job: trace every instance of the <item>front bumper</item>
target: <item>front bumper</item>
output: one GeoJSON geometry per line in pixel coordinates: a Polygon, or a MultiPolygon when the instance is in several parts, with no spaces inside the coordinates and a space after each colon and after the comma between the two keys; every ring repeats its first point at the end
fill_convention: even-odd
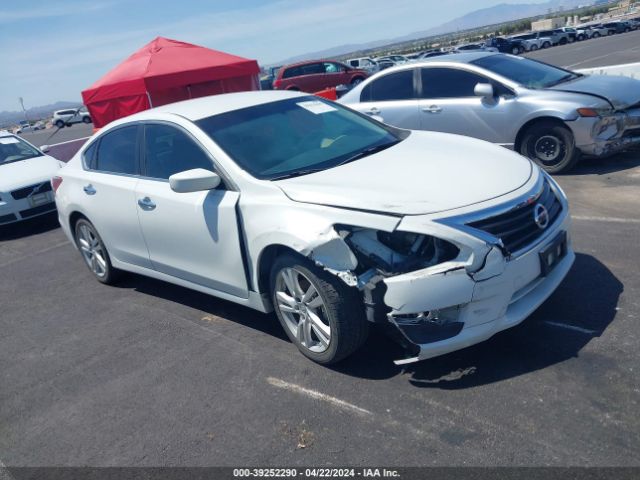
{"type": "Polygon", "coordinates": [[[492,276],[476,276],[476,280],[463,269],[442,272],[424,271],[414,272],[386,279],[385,303],[392,309],[387,319],[397,326],[409,313],[441,311],[446,321],[442,326],[447,338],[439,339],[436,333],[432,341],[417,344],[415,336],[406,336],[406,329],[397,327],[417,353],[413,357],[396,361],[396,364],[403,364],[430,358],[458,350],[483,341],[500,331],[519,324],[550,296],[567,274],[575,258],[568,234],[571,218],[566,214],[563,220],[542,239],[516,258],[505,261],[495,247],[487,259],[486,268],[493,271],[492,276]],[[562,232],[567,232],[567,249],[565,255],[546,276],[542,275],[539,253],[562,232]],[[501,266],[492,268],[490,262],[501,266]]]}
{"type": "Polygon", "coordinates": [[[2,194],[0,202],[0,225],[5,225],[14,223],[49,213],[56,210],[56,206],[51,192],[47,192],[46,198],[42,199],[37,203],[31,202],[29,197],[17,200],[10,198],[10,194],[2,194]]]}
{"type": "Polygon", "coordinates": [[[630,109],[605,118],[586,118],[582,117],[567,123],[572,131],[576,142],[576,146],[583,154],[594,156],[608,156],[620,151],[640,144],[640,109],[630,109]]]}

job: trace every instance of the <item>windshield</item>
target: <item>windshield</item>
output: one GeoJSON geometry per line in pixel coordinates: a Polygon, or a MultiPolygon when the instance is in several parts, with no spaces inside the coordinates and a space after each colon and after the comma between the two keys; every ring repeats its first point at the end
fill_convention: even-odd
{"type": "Polygon", "coordinates": [[[260,179],[276,179],[301,175],[334,167],[340,164],[356,160],[381,149],[392,146],[401,140],[400,132],[369,119],[342,106],[313,96],[295,98],[259,105],[205,118],[196,122],[239,166],[260,179]]]}
{"type": "Polygon", "coordinates": [[[18,137],[14,136],[4,136],[0,138],[0,165],[11,162],[23,160],[44,155],[40,151],[30,145],[18,137]]]}
{"type": "Polygon", "coordinates": [[[502,55],[492,55],[472,61],[471,63],[477,65],[528,88],[534,89],[547,88],[580,76],[581,75],[540,62],[532,60],[527,58],[502,55]]]}

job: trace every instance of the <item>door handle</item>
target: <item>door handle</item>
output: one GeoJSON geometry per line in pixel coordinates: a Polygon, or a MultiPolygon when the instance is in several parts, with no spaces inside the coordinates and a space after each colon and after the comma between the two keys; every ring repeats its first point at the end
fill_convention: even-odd
{"type": "Polygon", "coordinates": [[[145,197],[143,198],[138,200],[138,205],[144,210],[152,210],[156,208],[156,204],[154,202],[153,203],[149,197],[145,197]]]}
{"type": "Polygon", "coordinates": [[[82,188],[87,195],[95,195],[97,191],[96,190],[93,186],[92,184],[89,184],[82,188]]]}
{"type": "Polygon", "coordinates": [[[371,107],[366,113],[370,115],[379,115],[381,112],[381,110],[376,107],[371,107]]]}
{"type": "Polygon", "coordinates": [[[442,110],[442,108],[436,105],[430,105],[432,106],[422,108],[422,111],[428,113],[440,113],[442,110]]]}

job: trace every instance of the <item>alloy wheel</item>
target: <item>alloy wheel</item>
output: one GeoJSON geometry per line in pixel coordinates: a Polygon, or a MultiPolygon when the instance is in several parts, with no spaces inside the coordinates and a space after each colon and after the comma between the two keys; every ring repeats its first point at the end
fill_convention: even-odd
{"type": "Polygon", "coordinates": [[[295,268],[288,267],[282,269],[277,275],[275,285],[275,293],[276,305],[292,335],[297,339],[301,346],[315,353],[321,353],[327,350],[331,341],[331,330],[324,301],[317,288],[309,278],[295,268]]]}
{"type": "Polygon", "coordinates": [[[105,250],[96,233],[90,226],[84,223],[78,227],[78,245],[85,261],[89,268],[97,277],[102,278],[107,274],[107,266],[105,250]]]}

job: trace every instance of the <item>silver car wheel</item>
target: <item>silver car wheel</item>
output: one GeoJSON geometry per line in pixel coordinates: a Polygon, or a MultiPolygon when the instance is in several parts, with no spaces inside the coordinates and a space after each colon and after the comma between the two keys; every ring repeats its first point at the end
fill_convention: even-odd
{"type": "Polygon", "coordinates": [[[78,245],[86,263],[92,272],[97,276],[101,278],[105,276],[107,272],[107,264],[105,258],[105,253],[103,247],[96,234],[86,223],[79,226],[78,233],[78,245]]]}
{"type": "Polygon", "coordinates": [[[543,135],[534,143],[534,155],[540,160],[544,162],[551,162],[555,160],[560,156],[562,149],[562,141],[558,138],[552,135],[543,135]]]}
{"type": "Polygon", "coordinates": [[[286,326],[304,348],[316,353],[322,353],[328,349],[331,339],[331,328],[327,317],[325,304],[317,288],[307,276],[294,268],[284,268],[277,273],[275,289],[276,306],[285,321],[286,326]]]}

